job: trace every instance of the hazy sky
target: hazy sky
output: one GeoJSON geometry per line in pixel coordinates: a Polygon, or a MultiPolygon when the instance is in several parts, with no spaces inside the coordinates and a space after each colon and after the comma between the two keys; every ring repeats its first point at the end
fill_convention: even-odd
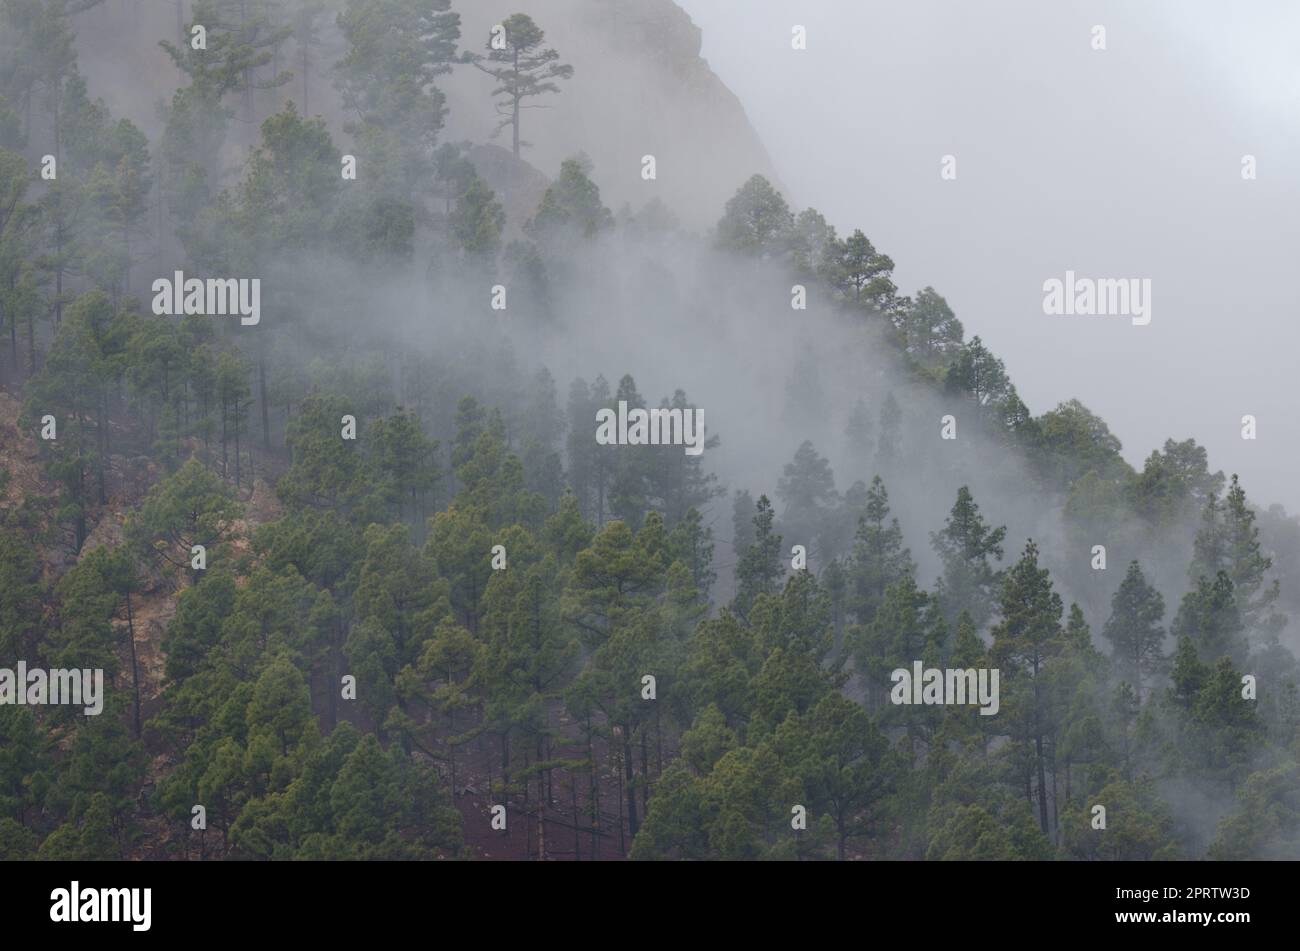
{"type": "Polygon", "coordinates": [[[1206,2],[870,2],[864,0],[678,0],[704,31],[704,56],[742,101],[770,151],[793,205],[817,207],[844,233],[858,226],[896,262],[895,279],[906,294],[930,284],[946,297],[966,326],[1003,358],[1026,403],[1038,414],[1073,396],[1106,419],[1135,466],[1168,437],[1194,437],[1209,448],[1212,467],[1239,472],[1252,501],[1300,510],[1300,409],[1295,398],[1300,308],[1300,3],[1257,0],[1234,5],[1206,2]],[[1148,278],[1152,281],[1151,323],[1137,327],[1126,317],[1052,317],[1043,313],[1043,282],[1069,269],[1086,278],[1148,278]],[[940,179],[941,157],[956,156],[957,180],[940,179]],[[1258,419],[1257,441],[1240,438],[1245,413],[1258,419]],[[807,50],[790,49],[794,24],[807,27],[807,50]],[[1242,156],[1256,156],[1257,180],[1242,180],[1242,156]],[[1106,50],[1092,49],[1093,26],[1106,27],[1106,50]]]}

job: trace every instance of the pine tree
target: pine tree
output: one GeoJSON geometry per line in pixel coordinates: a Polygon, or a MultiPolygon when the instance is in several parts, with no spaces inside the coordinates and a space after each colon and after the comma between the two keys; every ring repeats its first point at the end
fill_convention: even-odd
{"type": "Polygon", "coordinates": [[[312,66],[316,59],[316,52],[322,45],[320,20],[327,14],[327,0],[291,0],[288,13],[289,24],[297,51],[296,67],[300,75],[302,95],[302,111],[304,115],[311,115],[309,93],[312,75],[312,66]]]}
{"type": "Polygon", "coordinates": [[[495,193],[476,175],[464,192],[457,197],[449,221],[451,234],[453,239],[469,261],[485,266],[493,265],[501,247],[501,236],[505,223],[505,214],[501,203],[496,200],[495,193]]]}
{"type": "Polygon", "coordinates": [[[876,454],[877,465],[888,473],[899,461],[902,449],[901,440],[902,412],[892,392],[888,392],[882,402],[879,417],[878,438],[876,454]]]}
{"type": "MultiPolygon", "coordinates": [[[[1013,689],[1012,702],[1003,704],[1010,707],[1010,731],[1014,742],[1025,750],[1025,760],[1034,773],[1040,827],[1045,836],[1049,831],[1046,767],[1056,725],[1053,721],[1053,699],[1045,686],[1047,665],[1063,648],[1063,632],[1059,623],[1064,609],[1060,596],[1054,591],[1048,570],[1038,568],[1038,547],[1030,539],[1021,558],[1007,573],[1000,598],[1001,621],[993,628],[992,658],[1003,669],[1003,683],[1013,689]]],[[[1028,794],[1032,785],[1027,775],[1024,788],[1028,794]]]]}
{"type": "Polygon", "coordinates": [[[710,590],[717,577],[713,564],[714,547],[712,529],[705,524],[699,510],[692,506],[668,536],[669,558],[682,563],[690,573],[692,582],[703,602],[708,603],[710,590]]]}
{"type": "Polygon", "coordinates": [[[1225,475],[1220,471],[1211,474],[1208,469],[1206,449],[1190,439],[1178,443],[1169,438],[1161,451],[1153,451],[1129,487],[1129,497],[1135,510],[1152,525],[1162,528],[1176,524],[1187,514],[1187,509],[1192,506],[1203,508],[1211,496],[1217,497],[1222,490],[1225,475]]]}
{"type": "Polygon", "coordinates": [[[439,443],[426,437],[419,417],[399,407],[397,412],[386,419],[377,420],[372,427],[371,435],[376,473],[382,481],[378,489],[394,508],[399,518],[407,512],[413,524],[422,527],[428,511],[428,494],[435,492],[441,478],[435,459],[439,443]]]}
{"type": "Polygon", "coordinates": [[[1007,396],[1010,380],[1006,373],[1004,363],[986,348],[979,336],[975,336],[963,347],[949,365],[945,382],[948,391],[965,396],[981,407],[995,405],[1007,396]]]}
{"type": "Polygon", "coordinates": [[[512,129],[512,149],[515,159],[520,158],[521,147],[531,144],[521,140],[521,118],[523,109],[528,108],[527,100],[561,91],[555,80],[572,78],[574,67],[559,62],[561,56],[556,50],[543,47],[545,34],[529,16],[518,12],[499,23],[501,33],[489,39],[487,57],[477,56],[472,60],[475,66],[495,79],[497,83],[491,94],[501,100],[497,105],[498,122],[496,133],[508,127],[512,129]]]}
{"type": "Polygon", "coordinates": [[[723,216],[717,226],[717,242],[721,248],[752,256],[764,256],[780,253],[787,246],[794,223],[793,216],[783,196],[762,175],[753,175],[726,204],[723,216]]]}
{"type": "Polygon", "coordinates": [[[1213,582],[1204,577],[1200,577],[1195,589],[1184,596],[1171,627],[1171,633],[1180,638],[1185,638],[1194,646],[1199,657],[1208,663],[1225,656],[1237,663],[1244,662],[1248,649],[1243,619],[1233,583],[1226,572],[1218,571],[1213,582]]]}
{"type": "Polygon", "coordinates": [[[291,33],[290,27],[273,24],[265,10],[254,10],[251,16],[231,8],[231,0],[197,0],[179,45],[164,40],[159,43],[190,82],[174,94],[166,118],[166,126],[160,151],[167,165],[166,187],[172,214],[180,224],[183,238],[194,233],[189,226],[221,190],[219,157],[233,111],[224,104],[229,94],[243,90],[246,122],[253,122],[253,89],[278,87],[292,78],[286,72],[263,82],[253,79],[255,71],[272,61],[274,51],[291,33]],[[190,41],[194,25],[206,28],[206,49],[194,49],[190,41]]]}
{"type": "Polygon", "coordinates": [[[41,443],[50,465],[50,474],[62,484],[60,520],[71,523],[77,551],[87,537],[87,519],[91,505],[107,503],[107,469],[110,446],[109,397],[119,380],[120,364],[118,356],[125,346],[123,314],[116,312],[106,295],[97,290],[81,296],[70,309],[51,347],[45,365],[30,386],[26,412],[35,420],[48,413],[60,421],[60,439],[41,443]],[[95,476],[93,489],[88,480],[95,476]]]}
{"type": "Polygon", "coordinates": [[[897,519],[889,516],[888,494],[881,477],[875,476],[869,489],[865,514],[860,518],[855,536],[853,551],[848,567],[849,581],[848,607],[851,614],[862,624],[870,624],[883,600],[888,587],[913,574],[915,569],[909,549],[903,547],[902,532],[897,519]]]}
{"type": "Polygon", "coordinates": [[[854,474],[866,469],[870,463],[873,445],[874,424],[864,400],[860,398],[854,404],[845,427],[845,439],[854,474]]]}
{"type": "Polygon", "coordinates": [[[732,505],[732,551],[737,564],[749,547],[754,544],[756,536],[753,518],[755,503],[750,491],[737,489],[733,492],[732,505]]]}
{"type": "Polygon", "coordinates": [[[828,814],[834,824],[837,859],[846,860],[850,841],[866,838],[881,830],[885,797],[896,788],[900,766],[887,740],[861,707],[833,691],[806,714],[787,718],[774,734],[773,743],[785,769],[799,778],[807,795],[809,814],[828,814]]]}
{"type": "Polygon", "coordinates": [[[576,235],[589,240],[613,225],[612,213],[602,204],[599,187],[590,178],[592,165],[585,155],[565,160],[561,165],[559,177],[546,191],[536,212],[524,225],[525,233],[550,247],[560,245],[567,239],[576,235]]]}
{"type": "Polygon", "coordinates": [[[526,787],[530,779],[536,779],[540,858],[545,858],[545,811],[551,799],[551,773],[556,766],[552,749],[560,733],[560,725],[552,720],[551,702],[559,698],[576,672],[580,646],[572,627],[563,623],[560,607],[559,569],[552,555],[533,565],[519,559],[521,545],[510,544],[514,560],[507,572],[494,572],[485,595],[482,634],[484,647],[474,674],[484,692],[484,722],[501,739],[504,769],[510,769],[506,746],[513,734],[519,737],[518,748],[532,760],[532,774],[520,768],[513,771],[526,787]]]}
{"type": "Polygon", "coordinates": [[[0,9],[0,96],[13,106],[22,118],[22,129],[25,136],[30,136],[33,130],[34,110],[35,105],[53,105],[56,110],[64,78],[76,70],[76,54],[69,10],[66,0],[43,2],[25,2],[7,2],[0,9]]]}
{"type": "Polygon", "coordinates": [[[898,323],[906,351],[925,368],[945,365],[963,344],[964,328],[947,303],[931,286],[919,292],[915,300],[899,314],[898,323]]]}
{"type": "Polygon", "coordinates": [[[18,330],[24,323],[28,329],[28,367],[34,371],[36,359],[34,329],[38,310],[42,310],[33,256],[39,239],[41,224],[37,206],[24,201],[30,182],[27,162],[16,152],[0,147],[0,332],[7,328],[11,350],[11,364],[16,372],[19,365],[18,330]]]}
{"type": "Polygon", "coordinates": [[[607,515],[612,481],[616,468],[617,450],[626,447],[600,446],[594,438],[597,411],[610,405],[611,395],[608,383],[603,376],[598,376],[590,387],[581,379],[575,380],[570,389],[568,405],[569,433],[567,439],[570,479],[582,513],[596,523],[597,527],[603,526],[607,515]]]}
{"type": "MultiPolygon", "coordinates": [[[[718,484],[717,475],[708,468],[705,462],[707,452],[689,456],[677,445],[650,446],[646,461],[645,484],[649,503],[663,514],[669,527],[678,525],[691,509],[703,509],[726,491],[718,484]]],[[[683,418],[696,409],[682,389],[676,389],[671,399],[661,399],[659,408],[682,413],[683,418]]],[[[721,437],[715,433],[704,437],[703,447],[706,451],[716,449],[721,443],[721,437]]]]}
{"type": "Polygon", "coordinates": [[[1163,649],[1165,632],[1161,624],[1165,612],[1164,597],[1147,582],[1138,563],[1135,559],[1130,564],[1124,579],[1113,597],[1111,614],[1101,633],[1112,645],[1112,652],[1121,673],[1131,679],[1137,701],[1141,703],[1143,682],[1150,683],[1152,677],[1163,669],[1165,660],[1163,649]]]}
{"type": "Polygon", "coordinates": [[[777,486],[777,496],[785,505],[781,520],[785,535],[798,540],[807,548],[821,554],[825,548],[823,539],[833,528],[831,521],[839,501],[834,485],[834,476],[828,460],[818,454],[810,441],[805,440],[799,447],[792,462],[786,464],[777,486]]]}
{"type": "Polygon", "coordinates": [[[799,213],[794,222],[791,242],[796,273],[807,279],[816,277],[819,264],[824,260],[828,250],[836,240],[835,228],[815,209],[809,208],[799,213]]]}
{"type": "Polygon", "coordinates": [[[891,279],[894,263],[887,255],[879,253],[861,230],[855,230],[848,238],[828,244],[823,259],[823,274],[840,293],[843,299],[858,306],[868,306],[881,313],[890,313],[899,305],[896,296],[897,288],[891,279]]]}
{"type": "MultiPolygon", "coordinates": [[[[888,692],[890,671],[901,668],[910,672],[915,661],[924,661],[929,667],[939,662],[944,648],[945,632],[942,620],[936,612],[933,598],[917,586],[910,572],[888,586],[870,622],[857,626],[850,635],[855,667],[865,686],[870,705],[879,708],[888,692]]],[[[909,738],[913,736],[919,711],[909,710],[905,712],[909,738]]]]}
{"type": "Polygon", "coordinates": [[[737,592],[731,609],[742,618],[746,618],[760,595],[775,593],[779,580],[784,573],[781,557],[782,536],[773,532],[774,511],[766,495],[761,495],[755,506],[757,513],[753,517],[754,539],[741,556],[736,569],[737,592]]]}
{"type": "Polygon", "coordinates": [[[338,17],[338,27],[348,45],[346,54],[335,66],[339,86],[350,120],[343,128],[359,142],[371,173],[389,195],[412,202],[430,181],[434,148],[445,120],[447,100],[436,84],[458,60],[457,47],[460,36],[460,16],[451,10],[450,0],[350,0],[338,17]]]}
{"type": "Polygon", "coordinates": [[[18,858],[22,855],[6,854],[6,845],[16,851],[20,840],[25,850],[32,850],[35,836],[28,831],[29,826],[37,825],[45,793],[53,781],[55,768],[51,740],[38,724],[32,710],[27,707],[5,704],[0,707],[0,748],[5,752],[0,758],[0,858],[18,858]],[[6,836],[5,823],[13,823],[23,832],[17,833],[11,827],[6,836]]]}
{"type": "Polygon", "coordinates": [[[1211,493],[1203,511],[1201,528],[1196,535],[1193,560],[1189,570],[1192,580],[1211,578],[1221,571],[1226,573],[1233,586],[1244,624],[1249,632],[1257,632],[1266,639],[1274,638],[1287,621],[1275,612],[1274,606],[1280,595],[1280,583],[1275,577],[1270,581],[1266,578],[1273,561],[1263,553],[1259,539],[1259,529],[1255,523],[1256,515],[1250,505],[1235,473],[1226,497],[1221,501],[1211,493]]]}
{"type": "Polygon", "coordinates": [[[977,629],[981,629],[992,614],[1000,581],[1000,573],[991,566],[990,559],[1000,561],[1003,555],[1002,542],[1006,534],[1006,526],[990,528],[985,522],[968,488],[962,485],[942,531],[931,534],[931,543],[943,563],[944,569],[938,593],[946,617],[953,622],[962,611],[968,612],[977,629]]]}
{"type": "Polygon", "coordinates": [[[36,553],[28,543],[23,533],[14,528],[0,527],[0,655],[8,658],[34,661],[37,644],[40,639],[44,588],[36,553]]]}
{"type": "MultiPolygon", "coordinates": [[[[1120,454],[1121,443],[1110,431],[1105,422],[1077,400],[1069,400],[1036,419],[1033,446],[1036,463],[1052,484],[1062,487],[1075,486],[1086,477],[1101,480],[1108,485],[1132,477],[1132,469],[1120,454]]],[[[1015,389],[1008,384],[1008,388],[997,404],[1002,405],[1015,389]]],[[[1117,488],[1113,494],[1120,496],[1117,488]]]]}

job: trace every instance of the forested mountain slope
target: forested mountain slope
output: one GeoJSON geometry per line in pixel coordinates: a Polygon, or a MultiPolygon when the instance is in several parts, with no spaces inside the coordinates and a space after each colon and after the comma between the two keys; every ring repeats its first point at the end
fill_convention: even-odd
{"type": "Polygon", "coordinates": [[[1020,400],[1006,368],[931,289],[898,289],[891,259],[861,231],[839,235],[816,210],[788,207],[737,104],[698,61],[698,37],[673,4],[578,1],[502,10],[499,50],[486,7],[437,0],[203,1],[160,23],[114,5],[2,0],[0,14],[0,299],[6,476],[0,549],[0,666],[103,668],[109,688],[99,716],[59,706],[0,705],[0,853],[7,858],[1155,858],[1300,856],[1300,715],[1293,615],[1300,597],[1300,525],[1279,510],[1258,511],[1234,476],[1216,471],[1191,434],[1175,434],[1135,472],[1104,422],[1075,401],[1035,412],[1020,400]],[[891,673],[917,664],[1001,672],[998,709],[891,703],[891,673]],[[659,408],[704,424],[703,440],[654,445],[599,436],[605,413],[659,408]],[[143,92],[105,65],[114,44],[152,32],[177,85],[143,92]],[[126,120],[146,95],[167,100],[159,122],[126,120]],[[307,57],[306,110],[287,71],[307,57]],[[510,121],[495,146],[484,143],[499,108],[510,121]]]}
{"type": "MultiPolygon", "coordinates": [[[[738,169],[776,179],[764,148],[746,118],[742,105],[700,58],[701,32],[672,0],[523,0],[515,4],[467,3],[457,6],[465,46],[480,52],[493,24],[516,10],[543,23],[548,44],[560,50],[582,80],[568,85],[565,94],[546,103],[525,132],[527,160],[553,175],[562,160],[584,151],[595,161],[595,176],[610,207],[644,203],[648,192],[639,175],[642,155],[653,153],[663,168],[656,190],[690,228],[703,229],[714,223],[710,216],[735,188],[738,169]]],[[[159,103],[166,104],[183,78],[157,41],[177,42],[182,25],[194,21],[194,0],[99,0],[72,20],[80,70],[116,115],[128,118],[152,137],[162,130],[159,103]]],[[[346,54],[348,44],[335,22],[338,0],[297,0],[273,6],[277,13],[267,21],[290,24],[295,32],[283,41],[266,44],[272,58],[255,73],[265,86],[231,97],[236,119],[229,125],[226,158],[236,163],[258,139],[260,122],[291,100],[307,115],[323,115],[335,129],[354,117],[336,84],[331,66],[346,54]],[[273,85],[285,74],[292,76],[282,85],[273,85]]],[[[449,109],[442,140],[488,142],[497,117],[489,96],[493,79],[467,67],[439,79],[449,109]]],[[[230,18],[252,21],[269,7],[264,1],[229,5],[230,18]]],[[[510,135],[492,141],[511,148],[510,135]]]]}

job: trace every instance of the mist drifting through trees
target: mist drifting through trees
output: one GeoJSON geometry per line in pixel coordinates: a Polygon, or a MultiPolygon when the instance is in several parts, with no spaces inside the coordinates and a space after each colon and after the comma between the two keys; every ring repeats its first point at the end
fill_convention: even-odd
{"type": "Polygon", "coordinates": [[[1014,374],[934,286],[899,287],[891,255],[862,227],[836,229],[837,210],[794,207],[731,96],[699,59],[688,17],[668,0],[471,5],[455,0],[197,0],[142,8],[112,0],[0,0],[0,857],[8,859],[1247,859],[1300,858],[1299,521],[1217,466],[1195,433],[1172,433],[1134,467],[1107,422],[1078,400],[1028,407],[1014,374]],[[102,669],[103,713],[37,700],[13,672],[102,669]],[[677,156],[699,154],[679,83],[717,110],[715,159],[697,173],[677,156]],[[148,36],[157,73],[123,77],[109,60],[139,41],[148,36]],[[674,436],[703,420],[702,453],[674,436]],[[601,107],[619,115],[617,127],[580,118],[601,107]],[[641,59],[612,63],[634,41],[641,59]],[[943,697],[922,685],[937,670],[943,697]]]}

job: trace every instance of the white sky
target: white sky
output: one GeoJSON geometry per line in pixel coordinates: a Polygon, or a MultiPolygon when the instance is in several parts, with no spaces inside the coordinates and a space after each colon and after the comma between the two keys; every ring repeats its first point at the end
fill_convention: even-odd
{"type": "Polygon", "coordinates": [[[704,31],[704,56],[739,97],[770,152],[793,205],[817,207],[844,233],[858,226],[896,262],[895,279],[906,294],[931,284],[948,299],[971,335],[979,334],[1002,359],[1035,414],[1075,396],[1106,419],[1135,465],[1167,438],[1194,437],[1209,448],[1212,467],[1239,472],[1252,501],[1300,510],[1300,409],[1295,398],[1300,314],[1300,2],[1252,0],[1230,5],[1199,0],[1131,2],[862,0],[678,0],[704,31]],[[1042,283],[1071,269],[1080,276],[1152,279],[1152,321],[1140,328],[1125,318],[1047,317],[1042,312],[1042,283]],[[1239,168],[1245,152],[1258,158],[1258,181],[1243,182],[1239,168]],[[1258,417],[1258,440],[1242,441],[1239,420],[1246,413],[1258,417]],[[938,177],[942,155],[956,155],[958,179],[947,183],[938,177]],[[1089,45],[1094,24],[1107,27],[1107,50],[1098,53],[1089,45]],[[807,27],[808,50],[791,50],[791,27],[807,27]]]}

